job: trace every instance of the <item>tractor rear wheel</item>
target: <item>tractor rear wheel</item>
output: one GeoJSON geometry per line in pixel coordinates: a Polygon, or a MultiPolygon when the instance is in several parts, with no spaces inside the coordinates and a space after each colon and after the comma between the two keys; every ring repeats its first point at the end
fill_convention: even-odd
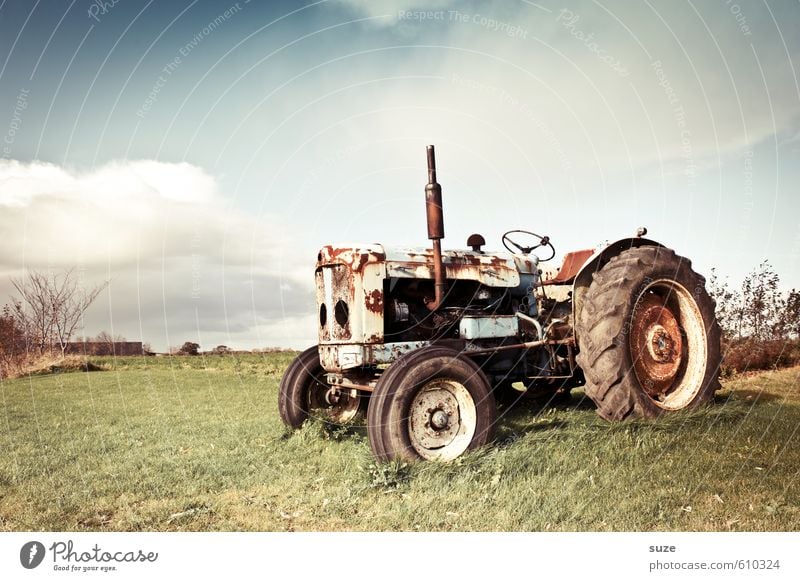
{"type": "Polygon", "coordinates": [[[356,390],[344,390],[336,394],[330,393],[330,386],[326,380],[326,373],[319,360],[318,347],[314,346],[301,353],[288,367],[280,383],[279,396],[279,413],[284,424],[292,428],[299,428],[308,417],[315,418],[332,424],[341,425],[351,423],[358,415],[361,399],[356,390]]]}
{"type": "Polygon", "coordinates": [[[647,246],[627,250],[614,257],[595,274],[576,321],[576,332],[580,349],[576,360],[586,375],[586,393],[596,404],[599,415],[608,420],[622,420],[628,418],[653,418],[662,414],[696,406],[709,401],[719,387],[718,372],[720,361],[720,331],[715,316],[715,306],[705,289],[705,279],[691,269],[690,261],[663,247],[647,246]]]}
{"type": "Polygon", "coordinates": [[[452,460],[467,451],[484,445],[493,438],[496,418],[496,406],[488,380],[476,364],[452,349],[432,346],[423,348],[400,357],[381,376],[369,401],[367,416],[368,435],[372,452],[378,460],[452,460]]]}

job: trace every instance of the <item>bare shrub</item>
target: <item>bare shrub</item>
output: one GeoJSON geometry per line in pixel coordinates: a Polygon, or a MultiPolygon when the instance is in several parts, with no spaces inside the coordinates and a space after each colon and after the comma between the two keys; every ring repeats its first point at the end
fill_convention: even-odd
{"type": "Polygon", "coordinates": [[[727,377],[743,372],[773,369],[792,366],[800,364],[800,341],[794,340],[760,340],[752,338],[734,339],[723,343],[722,376],[727,377]]]}
{"type": "Polygon", "coordinates": [[[58,349],[63,356],[68,344],[82,320],[85,312],[108,283],[101,284],[89,289],[82,288],[72,268],[60,274],[29,271],[25,277],[11,280],[12,284],[20,297],[12,297],[12,306],[10,310],[17,326],[21,330],[26,338],[27,350],[36,351],[41,354],[58,349]]]}

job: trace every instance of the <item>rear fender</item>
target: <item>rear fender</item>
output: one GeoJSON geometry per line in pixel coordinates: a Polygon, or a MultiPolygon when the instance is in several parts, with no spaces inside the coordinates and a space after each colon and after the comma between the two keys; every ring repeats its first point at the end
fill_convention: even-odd
{"type": "MultiPolygon", "coordinates": [[[[598,272],[612,258],[629,249],[644,246],[655,246],[664,247],[659,243],[649,239],[635,237],[637,238],[626,238],[615,241],[596,253],[586,262],[578,273],[573,283],[572,293],[573,303],[573,329],[580,313],[583,308],[583,300],[589,287],[592,282],[594,273],[598,272]]],[[[580,347],[580,337],[576,337],[580,347]]]]}

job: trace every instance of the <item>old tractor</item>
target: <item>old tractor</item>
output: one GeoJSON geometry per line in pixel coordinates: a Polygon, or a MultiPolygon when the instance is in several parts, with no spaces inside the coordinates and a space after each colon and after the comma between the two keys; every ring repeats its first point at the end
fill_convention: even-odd
{"type": "Polygon", "coordinates": [[[646,230],[595,249],[568,252],[557,270],[542,265],[556,255],[550,237],[515,229],[501,236],[507,252],[484,252],[485,239],[477,233],[467,239],[468,250],[441,250],[444,233],[441,186],[437,183],[434,146],[427,146],[428,182],[425,188],[428,236],[433,246],[427,249],[388,248],[378,244],[325,246],[318,253],[315,270],[319,344],[301,353],[288,368],[280,383],[279,410],[284,424],[297,429],[309,416],[344,425],[365,414],[371,450],[378,460],[450,460],[492,440],[497,417],[496,401],[507,402],[533,397],[560,398],[582,385],[604,419],[653,418],[709,402],[719,385],[720,335],[714,304],[706,291],[704,278],[692,270],[690,261],[657,242],[644,237],[646,230]]]}

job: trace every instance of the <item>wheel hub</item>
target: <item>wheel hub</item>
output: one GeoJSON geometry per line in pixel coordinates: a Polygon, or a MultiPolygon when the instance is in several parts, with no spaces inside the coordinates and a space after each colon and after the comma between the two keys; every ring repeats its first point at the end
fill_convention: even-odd
{"type": "Polygon", "coordinates": [[[359,411],[360,401],[357,390],[353,389],[342,389],[328,385],[323,373],[319,378],[315,378],[307,393],[307,407],[309,415],[334,424],[347,424],[355,418],[359,411]]]}
{"type": "Polygon", "coordinates": [[[339,403],[340,399],[340,394],[337,387],[332,387],[325,393],[325,400],[327,404],[331,406],[335,406],[339,403]]]}
{"type": "Polygon", "coordinates": [[[430,423],[431,427],[435,430],[441,430],[447,428],[449,423],[449,417],[447,413],[440,409],[436,409],[430,416],[430,423]]]}
{"type": "Polygon", "coordinates": [[[644,390],[652,397],[660,399],[668,392],[678,373],[684,353],[683,339],[677,318],[663,297],[651,292],[643,296],[634,309],[630,341],[634,368],[644,390]]]}
{"type": "Polygon", "coordinates": [[[648,339],[647,344],[650,356],[658,363],[669,363],[674,361],[677,354],[675,350],[676,345],[669,333],[665,328],[657,324],[650,328],[648,332],[648,339]]]}
{"type": "Polygon", "coordinates": [[[469,444],[475,429],[475,405],[464,385],[454,380],[441,378],[435,379],[420,387],[418,392],[413,399],[408,414],[409,437],[414,448],[423,458],[449,460],[462,453],[469,444]]]}

